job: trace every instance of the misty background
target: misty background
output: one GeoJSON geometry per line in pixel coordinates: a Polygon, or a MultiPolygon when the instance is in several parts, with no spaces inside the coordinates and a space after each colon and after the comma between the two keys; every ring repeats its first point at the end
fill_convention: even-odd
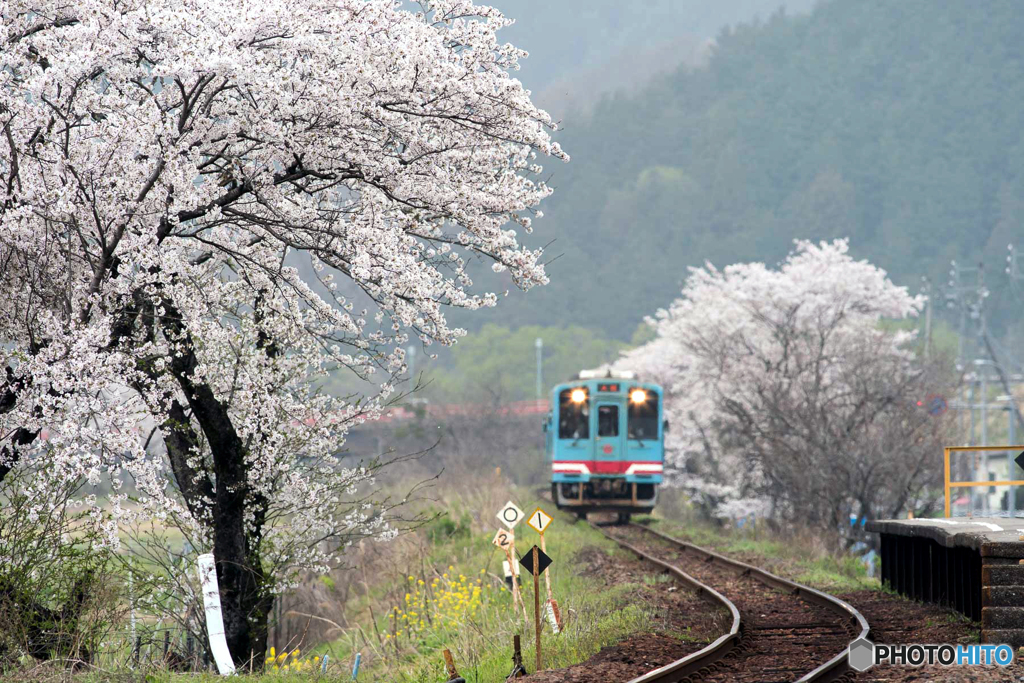
{"type": "Polygon", "coordinates": [[[1024,284],[1019,265],[1007,264],[1008,246],[1024,247],[1024,126],[1024,5],[1010,0],[971,3],[926,0],[880,1],[681,0],[558,2],[495,0],[494,4],[518,22],[498,36],[530,52],[517,76],[533,91],[535,101],[562,123],[556,137],[573,158],[569,165],[548,161],[544,175],[555,189],[525,244],[545,247],[551,284],[523,293],[481,261],[472,272],[476,286],[499,292],[514,290],[494,309],[450,316],[474,333],[429,365],[420,351],[415,372],[434,367],[434,393],[473,381],[472,369],[485,361],[503,367],[517,388],[486,389],[507,399],[533,398],[534,337],[550,338],[544,350],[545,388],[580,369],[613,359],[622,348],[650,338],[642,320],[676,298],[690,266],[758,261],[773,265],[789,252],[795,239],[827,240],[849,236],[852,254],[886,269],[893,281],[915,293],[931,290],[937,345],[969,359],[980,353],[978,341],[983,324],[990,330],[1009,366],[1022,358],[1024,284]],[[582,338],[587,348],[571,353],[582,338]]]}

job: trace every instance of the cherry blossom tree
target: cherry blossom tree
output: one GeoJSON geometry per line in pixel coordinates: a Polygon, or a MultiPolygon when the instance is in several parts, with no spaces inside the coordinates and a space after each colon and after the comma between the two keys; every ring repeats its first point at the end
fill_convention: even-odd
{"type": "Polygon", "coordinates": [[[270,599],[281,578],[268,567],[325,568],[353,537],[392,534],[377,507],[354,501],[373,473],[338,458],[348,428],[378,415],[404,365],[403,344],[410,338],[448,345],[465,332],[446,323],[445,309],[492,306],[497,295],[472,292],[467,259],[485,259],[523,290],[547,282],[538,250],[520,246],[517,228],[528,233],[539,202],[549,194],[537,156],[569,160],[549,134],[556,127],[511,74],[525,53],[497,40],[497,31],[511,22],[496,10],[461,0],[435,0],[413,13],[391,0],[271,0],[260,2],[0,0],[0,366],[0,477],[29,457],[48,474],[38,486],[109,477],[116,489],[128,478],[139,495],[129,502],[121,493],[108,502],[107,541],[117,544],[120,528],[150,519],[185,525],[197,549],[215,553],[229,647],[237,663],[262,663],[270,599]],[[319,381],[340,369],[374,381],[367,396],[352,401],[316,392],[319,381]]]}
{"type": "Polygon", "coordinates": [[[654,340],[626,354],[619,364],[661,381],[666,389],[666,411],[673,428],[667,444],[677,481],[713,514],[732,518],[750,513],[797,521],[832,530],[849,526],[848,516],[892,515],[917,500],[933,478],[941,423],[918,406],[917,401],[949,381],[933,366],[924,365],[909,348],[913,333],[885,328],[881,321],[914,317],[924,302],[891,282],[880,268],[850,257],[846,239],[828,243],[797,242],[795,251],[775,270],[758,263],[692,269],[680,298],[650,321],[658,333],[654,340]]]}

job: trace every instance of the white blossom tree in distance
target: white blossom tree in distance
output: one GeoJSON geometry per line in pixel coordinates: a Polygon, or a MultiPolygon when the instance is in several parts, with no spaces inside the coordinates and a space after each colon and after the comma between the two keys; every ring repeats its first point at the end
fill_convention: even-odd
{"type": "Polygon", "coordinates": [[[692,269],[679,298],[649,321],[658,333],[654,340],[627,353],[618,363],[663,383],[666,393],[666,414],[672,426],[666,446],[675,481],[712,515],[729,518],[752,514],[835,532],[850,528],[849,518],[888,517],[925,500],[928,487],[936,484],[943,423],[918,404],[928,394],[948,387],[951,380],[941,371],[941,362],[925,363],[912,349],[913,332],[884,322],[916,317],[925,300],[892,283],[881,268],[850,257],[847,239],[826,243],[797,242],[794,251],[775,269],[758,262],[692,269]]]}

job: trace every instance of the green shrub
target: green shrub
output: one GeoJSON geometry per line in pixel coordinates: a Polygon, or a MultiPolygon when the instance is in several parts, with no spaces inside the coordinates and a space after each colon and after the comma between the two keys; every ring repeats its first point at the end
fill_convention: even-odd
{"type": "Polygon", "coordinates": [[[443,513],[427,524],[426,531],[427,538],[435,545],[441,545],[452,540],[470,537],[472,520],[468,513],[464,512],[458,519],[453,519],[452,513],[443,513]]]}

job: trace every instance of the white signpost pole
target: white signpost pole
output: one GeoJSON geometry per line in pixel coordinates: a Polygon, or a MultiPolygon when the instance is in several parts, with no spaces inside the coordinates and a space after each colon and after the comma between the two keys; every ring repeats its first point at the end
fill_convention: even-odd
{"type": "Polygon", "coordinates": [[[203,596],[210,647],[219,672],[223,676],[235,674],[235,668],[226,641],[214,559],[212,554],[207,553],[199,556],[197,561],[203,596]]]}
{"type": "MultiPolygon", "coordinates": [[[[511,532],[523,517],[523,511],[510,500],[506,504],[496,515],[500,522],[511,532]]],[[[522,597],[516,578],[515,570],[513,568],[513,598],[518,600],[522,607],[528,628],[529,626],[529,618],[526,611],[525,601],[522,597]]],[[[514,543],[514,533],[510,535],[510,542],[508,546],[504,548],[507,555],[510,567],[514,567],[514,556],[515,552],[514,543]]]]}

